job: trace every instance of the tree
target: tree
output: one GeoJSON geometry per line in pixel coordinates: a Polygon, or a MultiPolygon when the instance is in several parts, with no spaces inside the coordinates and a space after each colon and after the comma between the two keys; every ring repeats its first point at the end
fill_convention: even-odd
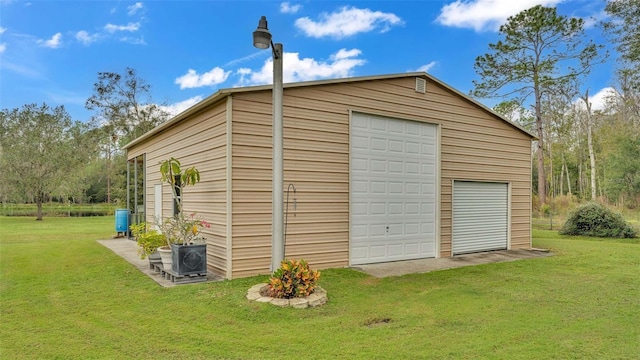
{"type": "Polygon", "coordinates": [[[613,105],[613,111],[617,112],[625,121],[640,128],[640,87],[638,82],[640,75],[637,69],[620,69],[616,71],[617,79],[617,84],[615,88],[616,95],[612,98],[608,99],[613,105]]]}
{"type": "Polygon", "coordinates": [[[626,200],[628,207],[637,207],[640,196],[640,135],[635,131],[629,129],[627,124],[623,124],[622,128],[628,130],[617,132],[614,139],[616,145],[607,156],[606,169],[608,175],[605,181],[608,195],[617,200],[620,205],[624,205],[626,200]]]}
{"type": "Polygon", "coordinates": [[[94,93],[85,103],[86,109],[98,111],[94,119],[101,123],[104,130],[110,141],[116,136],[126,143],[145,133],[166,120],[169,114],[159,105],[153,102],[150,94],[151,86],[137,76],[136,70],[126,67],[124,75],[113,72],[98,72],[98,82],[94,84],[94,93]]]}
{"type": "Polygon", "coordinates": [[[599,50],[603,47],[591,42],[584,43],[584,20],[558,15],[555,8],[536,6],[508,18],[506,23],[499,28],[499,35],[503,38],[494,44],[489,44],[490,52],[475,59],[475,70],[481,76],[481,81],[473,81],[475,88],[472,93],[476,98],[517,96],[522,104],[533,95],[533,103],[538,140],[537,147],[538,193],[541,204],[546,203],[546,180],[544,166],[544,140],[541,98],[545,89],[551,89],[554,85],[562,83],[588,73],[593,65],[603,60],[599,50]]]}
{"type": "Polygon", "coordinates": [[[583,96],[580,96],[580,99],[584,102],[586,111],[585,114],[584,121],[587,133],[587,142],[590,161],[590,170],[591,192],[591,200],[595,201],[596,197],[596,168],[595,153],[593,145],[593,133],[592,106],[591,102],[589,100],[589,94],[588,89],[583,96]]]}
{"type": "Polygon", "coordinates": [[[527,130],[532,131],[534,122],[532,114],[529,110],[525,108],[515,99],[503,101],[493,107],[493,110],[507,119],[513,122],[518,124],[527,130]]]}
{"type": "Polygon", "coordinates": [[[613,18],[604,23],[604,28],[613,38],[617,45],[617,49],[624,60],[636,65],[640,63],[640,0],[617,0],[608,2],[604,10],[613,18]]]}
{"type": "Polygon", "coordinates": [[[42,204],[53,196],[66,198],[80,193],[80,171],[88,156],[91,143],[84,135],[86,127],[83,123],[72,121],[63,106],[52,108],[47,105],[28,104],[19,109],[0,111],[0,146],[2,153],[1,161],[3,189],[10,189],[16,200],[35,202],[37,206],[37,220],[42,220],[42,204]]]}
{"type": "Polygon", "coordinates": [[[542,92],[541,106],[542,106],[541,112],[543,121],[543,130],[545,142],[546,154],[549,172],[548,176],[549,182],[549,189],[551,196],[555,196],[559,194],[564,194],[564,187],[563,183],[565,175],[567,179],[567,188],[571,193],[571,178],[567,171],[567,153],[572,144],[572,131],[574,127],[574,120],[571,113],[572,102],[577,92],[578,83],[574,81],[568,81],[558,84],[554,84],[553,88],[545,88],[542,92]],[[558,166],[553,165],[560,163],[560,172],[557,171],[558,166]]]}
{"type": "Polygon", "coordinates": [[[605,121],[601,121],[598,134],[602,144],[600,155],[602,182],[606,196],[611,200],[615,201],[619,206],[635,207],[639,205],[640,195],[640,89],[630,86],[630,71],[617,70],[617,79],[614,90],[608,95],[605,121]]]}
{"type": "MultiPolygon", "coordinates": [[[[94,110],[98,113],[94,117],[94,121],[100,125],[99,130],[102,134],[97,141],[105,155],[106,183],[107,189],[106,194],[109,204],[112,199],[112,186],[115,169],[119,169],[116,163],[114,167],[114,159],[119,159],[119,144],[125,144],[140,136],[165,121],[169,115],[161,106],[153,102],[150,94],[151,86],[138,76],[135,70],[127,67],[123,75],[115,72],[98,72],[98,81],[94,85],[94,94],[86,100],[85,107],[90,110],[94,110]]],[[[114,182],[121,182],[117,177],[114,182]]]]}

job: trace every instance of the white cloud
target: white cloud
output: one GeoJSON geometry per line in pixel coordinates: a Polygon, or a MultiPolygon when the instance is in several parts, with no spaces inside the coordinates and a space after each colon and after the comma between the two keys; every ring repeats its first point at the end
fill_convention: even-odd
{"type": "Polygon", "coordinates": [[[6,44],[4,43],[0,43],[0,54],[4,53],[6,49],[6,44]]]}
{"type": "Polygon", "coordinates": [[[338,60],[346,59],[359,56],[361,54],[361,50],[357,49],[345,50],[347,49],[341,48],[337,53],[330,55],[330,59],[335,61],[338,60]]]}
{"type": "Polygon", "coordinates": [[[164,106],[160,106],[160,109],[167,112],[172,117],[179,114],[184,111],[203,100],[202,96],[198,95],[190,98],[183,101],[168,105],[164,106]]]}
{"type": "Polygon", "coordinates": [[[3,27],[0,26],[0,35],[4,33],[7,29],[3,27]]]}
{"type": "Polygon", "coordinates": [[[288,2],[282,2],[280,5],[280,12],[283,13],[289,13],[293,14],[298,12],[302,7],[302,5],[296,4],[297,5],[292,5],[288,2]]]}
{"type": "Polygon", "coordinates": [[[94,42],[98,39],[98,34],[90,34],[86,31],[84,30],[80,30],[82,31],[78,31],[75,35],[75,38],[84,45],[87,46],[94,42]]]}
{"type": "Polygon", "coordinates": [[[121,37],[119,40],[122,42],[124,42],[136,45],[147,45],[147,43],[145,41],[143,36],[139,36],[141,37],[121,37]]]}
{"type": "Polygon", "coordinates": [[[135,15],[137,11],[143,8],[143,3],[141,2],[136,2],[135,4],[127,7],[129,16],[135,15]]]}
{"type": "Polygon", "coordinates": [[[436,61],[432,61],[429,63],[421,66],[414,71],[419,72],[426,72],[428,73],[430,69],[431,69],[437,65],[437,63],[436,61]]]}
{"type": "MultiPolygon", "coordinates": [[[[601,111],[605,109],[610,101],[616,97],[617,97],[617,93],[613,87],[606,87],[599,90],[596,94],[590,95],[589,99],[591,106],[592,111],[600,110],[601,111]]],[[[578,99],[573,102],[578,108],[582,110],[586,110],[585,102],[581,99],[578,99]]]]}
{"type": "Polygon", "coordinates": [[[51,39],[47,40],[43,40],[41,39],[37,40],[37,43],[42,45],[40,46],[42,46],[54,49],[59,47],[61,44],[62,35],[59,31],[58,33],[54,34],[51,39]]]}
{"type": "Polygon", "coordinates": [[[109,23],[105,25],[104,30],[110,33],[113,33],[117,31],[126,31],[133,32],[137,31],[140,27],[140,22],[135,22],[137,23],[129,23],[126,25],[116,25],[109,23]]]}
{"type": "MultiPolygon", "coordinates": [[[[300,59],[298,53],[284,53],[283,62],[283,79],[285,83],[331,78],[342,78],[351,76],[355,67],[363,65],[366,61],[363,59],[356,58],[362,53],[359,49],[341,49],[329,57],[329,61],[320,61],[310,58],[306,58],[300,59]]],[[[241,76],[239,85],[248,85],[269,84],[273,82],[273,62],[271,58],[266,60],[263,66],[260,70],[255,72],[249,69],[242,68],[236,72],[241,76]]]]}
{"type": "Polygon", "coordinates": [[[389,30],[391,26],[402,25],[403,22],[401,18],[392,13],[385,13],[378,11],[372,11],[368,9],[361,9],[346,6],[341,8],[337,11],[329,14],[325,13],[320,14],[320,18],[317,22],[307,17],[300,18],[295,21],[295,25],[308,36],[317,38],[328,37],[339,39],[347,37],[363,32],[369,32],[377,29],[381,32],[385,32],[389,30]]]}
{"type": "Polygon", "coordinates": [[[564,0],[520,0],[516,1],[512,0],[458,0],[442,7],[441,12],[436,21],[436,22],[446,26],[465,28],[471,28],[478,32],[485,30],[492,30],[497,31],[501,25],[505,23],[506,19],[511,16],[537,5],[550,6],[554,6],[564,0]]]}
{"type": "Polygon", "coordinates": [[[225,82],[232,71],[224,71],[221,67],[216,67],[211,70],[205,73],[198,75],[195,70],[191,69],[184,75],[176,78],[175,83],[180,85],[180,89],[191,88],[196,88],[206,86],[213,86],[225,82]]]}

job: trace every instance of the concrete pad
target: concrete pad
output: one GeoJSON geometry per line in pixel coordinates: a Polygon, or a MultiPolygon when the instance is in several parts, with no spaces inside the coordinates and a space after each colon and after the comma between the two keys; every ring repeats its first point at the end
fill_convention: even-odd
{"type": "Polygon", "coordinates": [[[518,249],[516,250],[505,250],[459,255],[449,258],[434,258],[371,264],[354,266],[352,268],[366,273],[372,276],[379,278],[398,276],[415,273],[424,273],[428,272],[482,264],[512,261],[550,256],[554,254],[544,249],[518,249]]]}
{"type": "MultiPolygon", "coordinates": [[[[121,257],[143,273],[150,277],[160,285],[164,287],[171,287],[183,284],[177,284],[168,279],[163,278],[160,274],[153,271],[149,265],[148,259],[140,259],[138,252],[138,246],[135,241],[125,238],[113,238],[115,239],[103,240],[97,240],[98,243],[113,251],[117,255],[121,257]]],[[[222,281],[222,278],[208,272],[206,282],[217,281],[222,281]]]]}

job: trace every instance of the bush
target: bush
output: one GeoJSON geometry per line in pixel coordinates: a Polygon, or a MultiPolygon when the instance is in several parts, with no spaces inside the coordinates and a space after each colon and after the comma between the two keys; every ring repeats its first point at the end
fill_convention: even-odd
{"type": "Polygon", "coordinates": [[[268,287],[268,295],[275,298],[285,298],[287,299],[299,297],[305,297],[313,293],[320,277],[320,272],[311,270],[305,260],[295,261],[297,260],[285,260],[281,262],[281,267],[276,270],[271,277],[268,287]]]}
{"type": "Polygon", "coordinates": [[[130,225],[131,233],[135,238],[139,247],[138,252],[141,258],[144,259],[156,251],[158,247],[167,245],[166,238],[163,234],[160,233],[155,230],[150,229],[148,224],[144,222],[130,225]]]}
{"type": "Polygon", "coordinates": [[[621,214],[615,213],[598,203],[590,202],[580,207],[572,212],[559,233],[565,235],[579,235],[600,237],[633,238],[636,236],[636,231],[628,224],[624,220],[621,214]]]}

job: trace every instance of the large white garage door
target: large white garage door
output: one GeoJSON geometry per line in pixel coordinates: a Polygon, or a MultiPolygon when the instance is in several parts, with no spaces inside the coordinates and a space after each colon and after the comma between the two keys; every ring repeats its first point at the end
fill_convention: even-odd
{"type": "Polygon", "coordinates": [[[437,125],[354,113],[351,120],[351,139],[350,143],[351,165],[351,235],[350,250],[351,264],[362,264],[431,257],[436,255],[436,173],[437,125]]]}
{"type": "Polygon", "coordinates": [[[507,249],[508,235],[508,184],[504,183],[474,182],[464,181],[454,181],[453,194],[453,254],[460,254],[503,249],[507,249]]]}

